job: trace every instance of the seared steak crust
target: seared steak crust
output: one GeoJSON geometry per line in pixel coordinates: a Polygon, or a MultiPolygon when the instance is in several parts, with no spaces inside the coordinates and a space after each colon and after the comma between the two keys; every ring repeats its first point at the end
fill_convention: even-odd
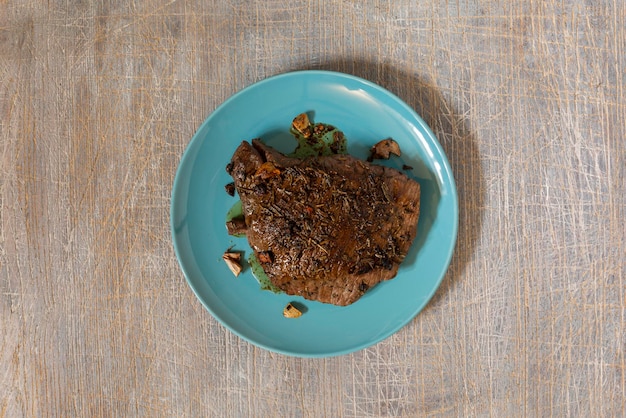
{"type": "Polygon", "coordinates": [[[393,278],[416,235],[419,212],[420,185],[397,170],[369,163],[347,155],[336,155],[302,159],[288,157],[265,145],[259,140],[253,140],[251,144],[244,141],[235,152],[228,168],[242,203],[248,241],[272,283],[286,293],[337,305],[350,305],[379,282],[393,278]]]}

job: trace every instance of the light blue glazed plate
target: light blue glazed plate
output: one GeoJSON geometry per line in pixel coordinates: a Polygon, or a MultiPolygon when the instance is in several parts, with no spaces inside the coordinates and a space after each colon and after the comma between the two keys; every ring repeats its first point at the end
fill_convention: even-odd
{"type": "Polygon", "coordinates": [[[430,129],[413,110],[393,94],[370,82],[346,74],[322,71],[299,71],[271,77],[250,86],[231,97],[212,113],[195,134],[183,156],[174,181],[171,206],[171,226],[175,251],[188,283],[204,306],[220,323],[245,340],[271,351],[299,357],[324,357],[346,354],[371,346],[398,331],[423,309],[438,287],[448,268],[455,244],[458,224],[458,205],[454,179],[446,156],[430,129]],[[414,168],[407,173],[419,181],[422,191],[418,235],[396,277],[373,288],[355,303],[347,307],[339,307],[261,290],[249,267],[237,278],[231,273],[221,257],[229,247],[245,252],[246,259],[251,252],[246,239],[228,236],[225,226],[225,215],[238,198],[227,195],[223,187],[233,180],[224,169],[240,142],[258,137],[283,152],[293,151],[296,143],[289,131],[292,119],[301,112],[309,112],[315,121],[335,125],[347,135],[349,154],[366,159],[370,147],[379,140],[391,137],[398,142],[403,154],[383,163],[400,169],[404,163],[414,168]],[[283,318],[283,308],[290,301],[301,302],[308,309],[299,319],[283,318]]]}

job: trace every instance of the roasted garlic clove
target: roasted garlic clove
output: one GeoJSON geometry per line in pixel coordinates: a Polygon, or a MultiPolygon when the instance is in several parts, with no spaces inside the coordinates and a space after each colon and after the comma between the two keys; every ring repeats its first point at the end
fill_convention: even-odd
{"type": "Polygon", "coordinates": [[[301,316],[302,312],[295,307],[292,303],[288,303],[285,307],[283,311],[283,315],[287,318],[297,318],[301,316]]]}
{"type": "Polygon", "coordinates": [[[311,124],[307,114],[306,113],[302,113],[296,116],[292,122],[292,128],[303,135],[306,138],[310,137],[312,133],[311,130],[311,124]]]}
{"type": "Polygon", "coordinates": [[[395,140],[389,138],[384,140],[380,141],[376,144],[370,149],[370,156],[367,161],[371,161],[375,159],[389,159],[391,153],[397,156],[401,156],[401,151],[399,145],[395,140]]]}
{"type": "Polygon", "coordinates": [[[241,260],[241,253],[237,252],[232,252],[228,251],[223,254],[223,259],[226,263],[228,267],[235,276],[237,276],[241,273],[242,269],[241,260]]]}

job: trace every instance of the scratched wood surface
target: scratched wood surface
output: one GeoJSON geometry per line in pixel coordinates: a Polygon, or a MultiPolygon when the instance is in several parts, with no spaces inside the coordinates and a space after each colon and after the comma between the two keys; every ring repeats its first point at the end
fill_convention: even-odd
{"type": "Polygon", "coordinates": [[[454,416],[626,416],[626,8],[621,1],[528,0],[515,2],[489,0],[461,1],[240,1],[67,1],[3,0],[0,9],[0,417],[67,416],[283,416],[287,417],[454,416]],[[205,311],[186,284],[172,249],[169,226],[170,192],[177,165],[196,128],[221,102],[243,87],[269,76],[294,69],[340,70],[377,82],[403,98],[429,122],[450,158],[459,190],[460,224],[457,249],[445,281],[426,309],[396,335],[366,350],[330,359],[297,359],[267,352],[236,338],[205,311]]]}

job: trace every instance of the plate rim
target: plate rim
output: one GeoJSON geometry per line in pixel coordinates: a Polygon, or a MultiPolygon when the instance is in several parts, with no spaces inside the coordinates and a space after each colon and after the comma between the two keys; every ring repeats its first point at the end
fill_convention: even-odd
{"type": "Polygon", "coordinates": [[[393,335],[403,328],[427,307],[449,270],[458,239],[459,212],[458,193],[454,176],[448,157],[438,139],[430,127],[417,112],[398,96],[380,85],[361,77],[346,73],[335,71],[314,69],[289,71],[270,76],[252,83],[234,93],[216,107],[209,114],[196,129],[191,139],[186,145],[180,158],[173,181],[170,199],[170,227],[172,242],[179,267],[183,273],[186,282],[202,305],[221,325],[234,334],[253,345],[272,352],[294,357],[307,358],[326,358],[344,355],[359,351],[375,345],[393,335]],[[264,84],[274,82],[281,78],[328,76],[340,80],[348,80],[362,84],[392,99],[394,106],[400,106],[414,118],[426,133],[429,144],[434,147],[441,158],[441,162],[450,188],[449,192],[452,202],[452,231],[445,258],[445,262],[441,264],[441,274],[434,283],[430,293],[424,295],[424,302],[402,321],[377,337],[344,349],[315,352],[303,352],[296,350],[283,349],[256,341],[243,333],[227,324],[204,299],[190,277],[190,273],[182,260],[182,251],[176,237],[176,229],[175,220],[177,196],[182,180],[182,172],[192,156],[189,151],[204,139],[200,134],[220,111],[241,96],[264,84]]]}

